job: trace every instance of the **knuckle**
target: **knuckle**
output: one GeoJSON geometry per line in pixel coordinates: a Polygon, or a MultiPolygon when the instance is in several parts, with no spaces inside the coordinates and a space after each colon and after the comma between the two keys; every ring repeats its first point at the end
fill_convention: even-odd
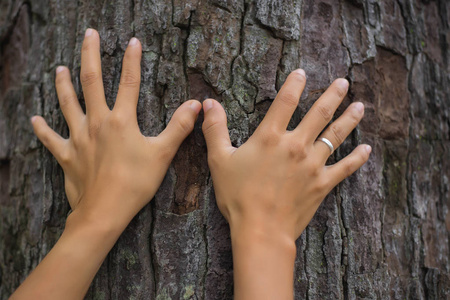
{"type": "Polygon", "coordinates": [[[333,187],[331,181],[322,178],[316,182],[316,184],[314,187],[314,191],[317,195],[321,195],[320,196],[315,198],[316,203],[320,204],[321,203],[323,202],[327,195],[331,190],[333,187]]]}
{"type": "Polygon", "coordinates": [[[48,134],[46,133],[42,133],[38,135],[39,140],[40,140],[45,147],[48,148],[50,147],[50,138],[48,134]]]}
{"type": "Polygon", "coordinates": [[[208,161],[208,165],[211,166],[219,166],[222,161],[223,163],[223,160],[221,156],[218,151],[209,151],[207,157],[208,161]]]}
{"type": "Polygon", "coordinates": [[[91,141],[90,142],[90,138],[89,134],[83,134],[86,132],[82,131],[75,131],[70,133],[70,139],[75,150],[86,149],[91,141]]]}
{"type": "Polygon", "coordinates": [[[313,159],[309,162],[309,174],[313,177],[318,177],[320,174],[323,168],[323,165],[319,160],[313,159]]]}
{"type": "Polygon", "coordinates": [[[351,121],[353,126],[356,126],[360,121],[362,117],[360,113],[353,109],[353,110],[350,112],[349,117],[351,121]]]}
{"type": "Polygon", "coordinates": [[[346,96],[347,90],[347,89],[342,87],[337,84],[336,83],[334,87],[334,91],[338,96],[340,98],[344,98],[346,96]]]}
{"type": "Polygon", "coordinates": [[[64,72],[60,72],[62,73],[58,73],[55,78],[55,84],[58,85],[59,85],[65,82],[66,80],[65,75],[64,77],[64,72]]]}
{"type": "Polygon", "coordinates": [[[147,140],[149,144],[151,149],[153,149],[154,152],[157,158],[163,162],[170,163],[173,158],[178,150],[178,147],[174,147],[173,145],[173,141],[167,139],[163,139],[159,137],[153,137],[147,140]]]}
{"type": "Polygon", "coordinates": [[[289,76],[290,77],[294,80],[300,83],[302,83],[306,81],[306,78],[297,72],[295,71],[294,71],[290,73],[289,76]]]}
{"type": "Polygon", "coordinates": [[[100,75],[98,72],[94,71],[85,71],[80,74],[80,78],[81,84],[85,87],[86,87],[90,86],[95,83],[100,79],[100,75]]]}
{"type": "MultiPolygon", "coordinates": [[[[342,128],[338,125],[334,124],[331,127],[330,125],[330,130],[333,135],[334,139],[335,138],[337,145],[341,145],[344,140],[345,139],[342,128]]],[[[337,146],[335,145],[334,145],[335,147],[337,146]]]]}
{"type": "Polygon", "coordinates": [[[76,100],[78,100],[73,95],[69,94],[64,94],[59,97],[59,104],[61,108],[67,107],[68,106],[76,100]]]}
{"type": "Polygon", "coordinates": [[[332,119],[333,113],[332,109],[326,106],[327,105],[318,104],[315,108],[316,111],[328,122],[332,119]]]}
{"type": "Polygon", "coordinates": [[[90,138],[94,138],[98,136],[101,126],[101,124],[94,122],[95,123],[90,123],[88,126],[88,135],[90,138]]]}
{"type": "Polygon", "coordinates": [[[281,137],[277,131],[273,126],[268,126],[262,129],[259,133],[259,138],[261,142],[262,145],[266,147],[273,147],[279,144],[280,142],[281,137]]]}
{"type": "Polygon", "coordinates": [[[359,155],[361,164],[363,164],[369,159],[370,155],[367,151],[360,151],[359,155]]]}
{"type": "Polygon", "coordinates": [[[296,94],[290,91],[282,91],[284,92],[280,94],[279,97],[280,102],[290,107],[297,106],[298,104],[298,100],[299,100],[296,94]]]}
{"type": "Polygon", "coordinates": [[[184,116],[179,119],[177,123],[181,131],[185,133],[189,133],[193,130],[194,124],[191,120],[191,119],[186,116],[184,116]]]}
{"type": "Polygon", "coordinates": [[[176,152],[173,149],[173,147],[171,147],[164,145],[160,145],[158,148],[158,152],[160,160],[163,161],[171,161],[175,155],[176,152]]]}
{"type": "Polygon", "coordinates": [[[70,132],[70,136],[69,139],[70,139],[72,143],[74,148],[77,149],[79,144],[82,144],[83,142],[83,136],[85,135],[78,133],[80,132],[75,131],[74,132],[70,132]]]}
{"type": "Polygon", "coordinates": [[[63,148],[60,153],[59,156],[59,163],[62,165],[68,164],[71,160],[71,156],[70,152],[68,148],[63,148]]]}
{"type": "Polygon", "coordinates": [[[330,182],[327,178],[326,176],[322,176],[321,178],[317,180],[317,184],[316,186],[318,190],[322,192],[328,190],[330,186],[330,182]]]}
{"type": "Polygon", "coordinates": [[[115,112],[116,113],[111,114],[110,120],[110,124],[112,128],[116,129],[120,128],[124,126],[126,122],[126,118],[123,115],[123,114],[115,112]]]}
{"type": "Polygon", "coordinates": [[[305,145],[302,141],[293,141],[288,144],[288,151],[289,157],[295,159],[293,160],[299,161],[304,160],[308,155],[305,145]]]}
{"type": "Polygon", "coordinates": [[[345,177],[347,177],[351,176],[354,172],[354,164],[351,160],[350,162],[346,163],[343,168],[343,170],[345,177]]]}
{"type": "Polygon", "coordinates": [[[86,52],[90,50],[92,47],[90,43],[86,40],[82,43],[82,52],[86,52]]]}
{"type": "Polygon", "coordinates": [[[139,87],[140,83],[140,76],[139,76],[130,70],[128,69],[124,69],[122,72],[120,83],[121,86],[130,87],[134,88],[135,87],[139,87]]]}
{"type": "Polygon", "coordinates": [[[203,131],[205,135],[207,135],[214,131],[216,127],[220,125],[221,121],[220,119],[211,117],[204,121],[202,127],[202,131],[203,131]]]}

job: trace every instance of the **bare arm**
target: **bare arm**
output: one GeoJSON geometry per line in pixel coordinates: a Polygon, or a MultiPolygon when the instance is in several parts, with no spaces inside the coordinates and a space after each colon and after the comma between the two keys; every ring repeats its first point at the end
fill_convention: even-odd
{"type": "Polygon", "coordinates": [[[328,166],[324,165],[331,153],[329,146],[324,142],[317,140],[319,136],[328,139],[336,149],[356,126],[363,116],[363,103],[354,103],[321,134],[345,96],[349,83],[344,79],[337,79],[316,102],[294,131],[285,130],[297,105],[306,82],[304,70],[296,70],[290,74],[260,125],[247,142],[238,148],[233,147],[230,142],[225,111],[219,103],[211,99],[204,101],[205,120],[203,126],[208,149],[208,160],[212,176],[218,206],[230,225],[233,252],[235,299],[293,299],[293,282],[294,262],[296,254],[295,242],[312,218],[325,196],[341,181],[353,173],[368,160],[372,148],[367,145],[360,145],[349,155],[334,165],[328,166]]]}
{"type": "Polygon", "coordinates": [[[136,109],[139,95],[140,77],[141,43],[136,39],[131,40],[124,56],[122,72],[117,98],[112,112],[106,104],[101,73],[100,46],[100,38],[96,30],[88,29],[83,43],[80,76],[86,103],[86,115],[81,109],[71,82],[69,70],[64,67],[57,67],[56,87],[61,109],[70,129],[70,139],[64,139],[52,130],[42,117],[36,116],[31,119],[37,136],[52,153],[64,170],[66,192],[72,211],[67,220],[65,230],[56,245],[45,258],[14,293],[10,299],[82,299],[102,262],[125,228],[138,211],[152,199],[162,181],[171,161],[183,140],[192,130],[201,106],[200,102],[194,100],[188,101],[179,107],[165,130],[158,137],[146,137],[141,134],[137,122],[136,109]]]}

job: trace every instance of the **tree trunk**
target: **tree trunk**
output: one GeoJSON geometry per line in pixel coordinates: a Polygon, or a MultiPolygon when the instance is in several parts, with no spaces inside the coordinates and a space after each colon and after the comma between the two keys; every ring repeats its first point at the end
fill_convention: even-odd
{"type": "MultiPolygon", "coordinates": [[[[330,83],[337,77],[348,77],[351,87],[339,114],[353,101],[363,101],[366,107],[364,120],[331,158],[330,163],[345,157],[358,143],[370,143],[374,148],[369,162],[330,193],[299,240],[295,271],[295,299],[450,299],[450,146],[449,27],[450,5],[448,1],[392,0],[320,0],[124,0],[91,1],[53,0],[1,0],[0,5],[0,181],[0,299],[6,299],[54,245],[63,230],[69,207],[65,198],[63,173],[56,161],[34,136],[29,119],[33,114],[41,114],[57,132],[67,137],[68,130],[58,105],[54,84],[55,67],[61,64],[70,67],[78,97],[84,108],[84,100],[79,80],[81,46],[85,29],[92,26],[100,32],[103,75],[108,105],[113,106],[118,86],[122,59],[128,40],[135,35],[143,44],[142,80],[138,110],[139,125],[144,135],[158,135],[180,103],[190,98],[202,100],[209,96],[219,100],[227,111],[232,142],[240,146],[254,131],[289,72],[300,66],[307,71],[307,85],[290,125],[292,129],[330,83]]],[[[182,145],[154,199],[136,216],[105,260],[88,293],[87,299],[233,299],[232,256],[228,225],[217,208],[206,158],[206,147],[199,118],[194,131],[182,145]]]]}

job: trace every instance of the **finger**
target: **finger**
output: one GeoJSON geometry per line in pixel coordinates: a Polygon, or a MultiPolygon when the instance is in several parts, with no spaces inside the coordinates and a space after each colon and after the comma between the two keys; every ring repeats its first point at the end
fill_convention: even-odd
{"type": "Polygon", "coordinates": [[[73,87],[69,70],[64,66],[59,66],[56,70],[56,77],[55,81],[56,91],[58,96],[60,107],[67,123],[70,131],[73,131],[79,121],[84,115],[78,100],[77,96],[73,87]]]}
{"type": "MultiPolygon", "coordinates": [[[[337,149],[352,131],[358,124],[361,120],[364,114],[364,106],[361,102],[357,102],[351,104],[337,120],[335,121],[321,134],[319,138],[324,138],[330,141],[334,148],[337,149]]],[[[322,158],[324,162],[327,160],[330,155],[330,149],[327,144],[319,140],[314,143],[315,153],[322,158]]]]}
{"type": "Polygon", "coordinates": [[[174,150],[174,154],[176,152],[183,141],[192,131],[197,117],[201,109],[201,105],[199,101],[195,100],[189,100],[181,105],[175,112],[166,128],[158,137],[166,147],[174,150]]]}
{"type": "Polygon", "coordinates": [[[348,81],[342,78],[334,81],[321,97],[317,100],[294,131],[294,134],[304,139],[307,144],[312,144],[323,129],[331,120],[336,110],[344,98],[348,88],[348,81]]]}
{"type": "Polygon", "coordinates": [[[100,39],[97,31],[93,29],[86,29],[85,38],[83,42],[81,56],[81,64],[80,79],[82,86],[86,104],[86,113],[89,118],[96,118],[105,113],[108,109],[106,103],[102,79],[100,51],[100,39]]]}
{"type": "Polygon", "coordinates": [[[35,134],[42,143],[55,157],[60,163],[63,159],[62,155],[63,151],[62,150],[66,140],[63,138],[49,127],[44,119],[40,116],[34,116],[31,120],[35,134]]]}
{"type": "Polygon", "coordinates": [[[204,119],[202,126],[203,133],[207,144],[208,156],[209,157],[216,155],[220,155],[224,153],[228,150],[233,149],[231,143],[227,126],[227,117],[222,105],[215,100],[211,99],[206,99],[203,103],[203,109],[205,114],[204,119]]]}
{"type": "Polygon", "coordinates": [[[136,119],[136,112],[139,95],[141,72],[141,64],[140,66],[142,49],[139,40],[133,37],[129,43],[124,56],[121,76],[119,88],[114,110],[119,110],[129,115],[133,115],[136,119]]]}
{"type": "Polygon", "coordinates": [[[261,124],[264,126],[274,126],[276,130],[284,133],[292,116],[292,115],[297,107],[306,82],[305,72],[301,69],[298,69],[290,73],[269,109],[261,124]]]}
{"type": "Polygon", "coordinates": [[[363,165],[369,158],[372,148],[368,145],[360,145],[353,150],[350,154],[343,159],[337,163],[328,167],[326,172],[329,179],[330,178],[332,186],[335,186],[343,180],[351,175],[363,165]]]}

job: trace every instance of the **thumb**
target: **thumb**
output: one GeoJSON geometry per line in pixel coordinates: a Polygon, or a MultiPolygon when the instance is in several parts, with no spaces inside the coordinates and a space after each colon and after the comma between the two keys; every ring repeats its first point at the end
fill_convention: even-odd
{"type": "Polygon", "coordinates": [[[165,141],[168,146],[174,149],[178,150],[178,149],[185,138],[192,132],[197,116],[201,109],[201,105],[199,101],[195,100],[189,100],[184,103],[176,110],[167,126],[161,133],[158,137],[165,141]]]}
{"type": "Polygon", "coordinates": [[[216,155],[223,151],[232,147],[227,126],[227,117],[222,105],[215,100],[211,99],[206,99],[203,103],[204,116],[204,120],[202,128],[205,138],[207,144],[208,152],[208,156],[216,155]]]}

